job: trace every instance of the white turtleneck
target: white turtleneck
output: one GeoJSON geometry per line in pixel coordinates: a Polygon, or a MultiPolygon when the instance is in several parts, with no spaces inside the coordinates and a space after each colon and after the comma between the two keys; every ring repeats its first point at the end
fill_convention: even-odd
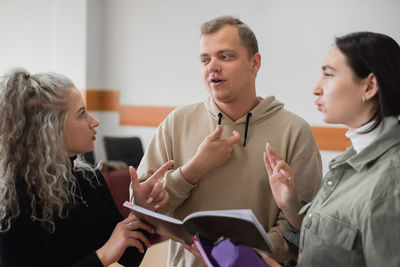
{"type": "Polygon", "coordinates": [[[363,134],[362,132],[367,130],[374,122],[370,122],[352,131],[351,130],[347,131],[345,135],[351,140],[353,147],[357,153],[359,153],[370,144],[378,137],[386,133],[395,127],[398,123],[399,118],[392,116],[390,117],[385,117],[383,121],[373,131],[363,134]]]}

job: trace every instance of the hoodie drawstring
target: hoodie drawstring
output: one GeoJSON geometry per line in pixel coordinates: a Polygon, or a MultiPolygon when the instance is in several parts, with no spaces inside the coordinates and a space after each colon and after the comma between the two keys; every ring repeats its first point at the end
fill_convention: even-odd
{"type": "MultiPolygon", "coordinates": [[[[249,112],[246,117],[246,122],[245,129],[244,140],[243,147],[246,146],[247,137],[248,133],[248,129],[250,117],[253,115],[251,114],[253,113],[249,112]]],[[[223,114],[221,112],[219,113],[218,114],[218,125],[221,125],[221,121],[222,121],[223,114]]]]}
{"type": "Polygon", "coordinates": [[[218,114],[218,118],[219,116],[218,121],[218,125],[221,125],[222,118],[223,114],[221,112],[219,113],[218,114]]]}
{"type": "Polygon", "coordinates": [[[246,124],[245,129],[244,140],[243,147],[247,146],[246,145],[247,138],[248,132],[248,128],[250,117],[253,115],[251,114],[253,113],[249,112],[246,117],[246,124]]]}

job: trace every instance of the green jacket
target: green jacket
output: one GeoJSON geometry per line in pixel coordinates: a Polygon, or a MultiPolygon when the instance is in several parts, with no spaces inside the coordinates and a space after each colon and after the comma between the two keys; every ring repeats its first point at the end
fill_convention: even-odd
{"type": "Polygon", "coordinates": [[[299,245],[299,266],[322,266],[327,267],[336,266],[400,266],[400,126],[398,125],[387,133],[381,136],[358,154],[356,154],[352,146],[341,155],[331,161],[329,165],[329,171],[325,177],[317,194],[313,200],[301,209],[300,213],[306,213],[302,224],[299,245]]]}

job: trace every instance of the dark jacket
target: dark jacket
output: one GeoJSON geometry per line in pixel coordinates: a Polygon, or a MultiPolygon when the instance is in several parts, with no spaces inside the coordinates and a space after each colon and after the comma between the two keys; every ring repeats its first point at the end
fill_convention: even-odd
{"type": "MultiPolygon", "coordinates": [[[[117,223],[121,221],[122,217],[114,202],[110,192],[103,177],[99,171],[97,174],[100,184],[98,184],[93,174],[89,175],[92,179],[94,187],[84,178],[81,172],[74,172],[78,182],[75,199],[76,203],[70,210],[67,219],[55,219],[55,233],[50,233],[41,228],[38,221],[32,222],[29,210],[29,202],[21,199],[21,215],[13,221],[10,230],[0,234],[0,267],[19,267],[28,266],[32,267],[75,266],[103,266],[97,256],[95,251],[104,245],[111,235],[117,223]],[[80,191],[85,204],[79,197],[80,191]]],[[[132,247],[127,249],[119,262],[126,266],[139,266],[144,256],[136,248],[132,247]]]]}

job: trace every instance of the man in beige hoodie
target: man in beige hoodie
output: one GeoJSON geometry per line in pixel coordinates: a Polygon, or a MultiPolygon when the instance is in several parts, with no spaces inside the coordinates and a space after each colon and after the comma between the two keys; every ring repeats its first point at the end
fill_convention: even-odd
{"type": "MultiPolygon", "coordinates": [[[[268,181],[268,177],[263,161],[263,152],[267,141],[290,165],[296,174],[296,183],[300,200],[311,201],[320,183],[322,175],[321,158],[310,128],[304,120],[283,108],[283,104],[271,96],[265,98],[257,97],[255,87],[255,79],[261,64],[261,59],[256,38],[251,29],[237,18],[223,16],[204,23],[201,28],[200,53],[203,80],[211,96],[202,102],[176,109],[160,124],[138,168],[138,177],[144,181],[164,163],[169,160],[175,160],[174,168],[166,172],[162,180],[164,187],[169,193],[170,200],[159,212],[168,213],[181,220],[194,211],[218,209],[251,209],[265,229],[274,244],[273,255],[276,260],[284,261],[296,256],[291,251],[288,243],[282,235],[287,229],[286,220],[274,201],[268,181]]],[[[168,266],[199,266],[201,263],[179,243],[170,240],[168,262],[168,266]]]]}

